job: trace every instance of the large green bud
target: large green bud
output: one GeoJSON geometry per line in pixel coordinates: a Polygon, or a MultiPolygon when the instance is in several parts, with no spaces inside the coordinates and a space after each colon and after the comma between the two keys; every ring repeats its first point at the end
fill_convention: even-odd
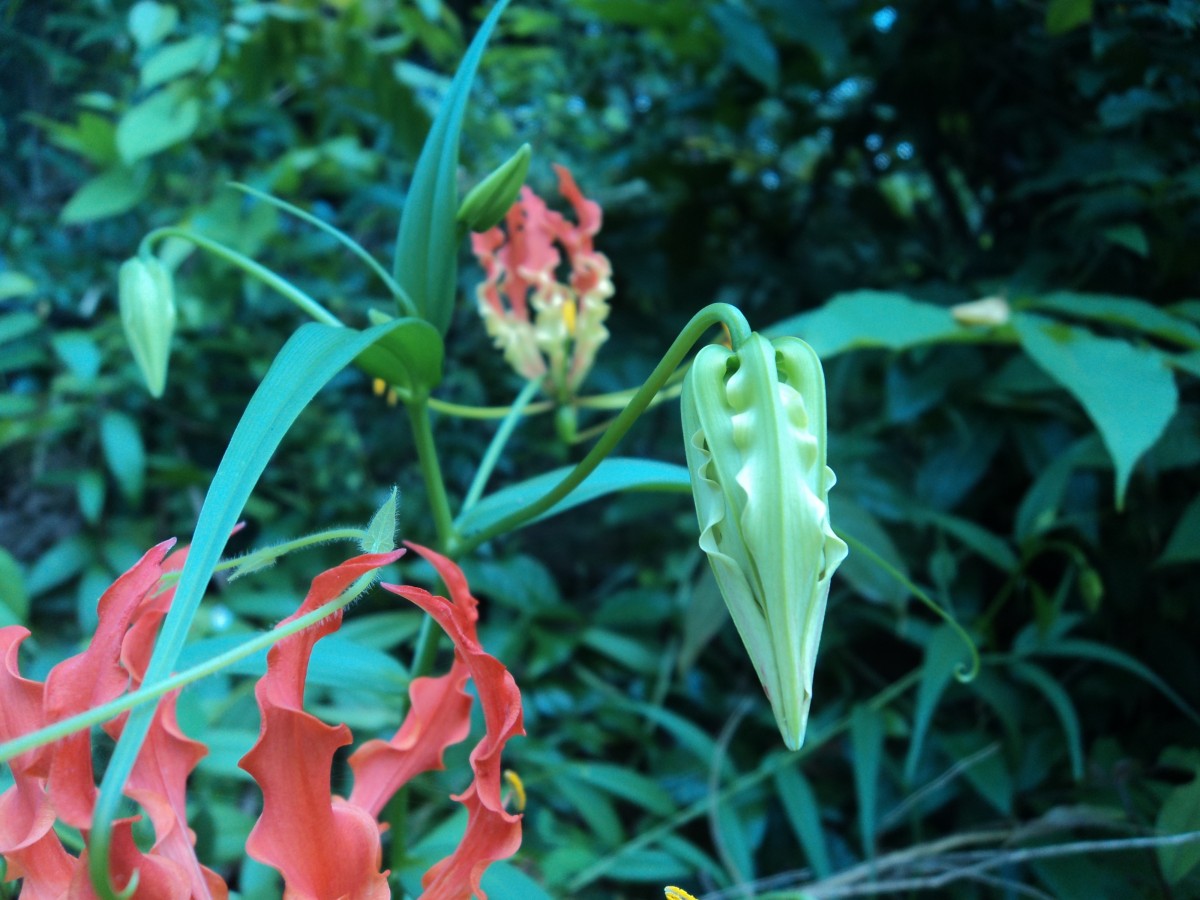
{"type": "Polygon", "coordinates": [[[824,376],[819,358],[808,344],[796,338],[767,339],[755,333],[736,351],[715,344],[700,350],[684,382],[682,412],[685,447],[700,528],[700,546],[708,556],[718,584],[769,699],[786,746],[794,750],[802,746],[811,703],[814,670],[832,574],[848,554],[846,545],[831,529],[827,495],[836,478],[826,463],[826,406],[824,376]]]}
{"type": "Polygon", "coordinates": [[[125,335],[137,364],[152,395],[158,399],[164,391],[169,363],[170,347],[176,316],[172,273],[156,257],[139,255],[126,261],[120,268],[118,289],[120,314],[125,335]]]}
{"type": "Polygon", "coordinates": [[[457,213],[457,220],[473,232],[483,232],[499,224],[516,201],[528,173],[532,154],[530,145],[526,142],[511,157],[471,190],[464,199],[457,213]]]}

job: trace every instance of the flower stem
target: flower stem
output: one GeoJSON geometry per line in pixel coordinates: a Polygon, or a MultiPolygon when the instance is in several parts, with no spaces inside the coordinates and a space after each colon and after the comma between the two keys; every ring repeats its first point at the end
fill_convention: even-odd
{"type": "Polygon", "coordinates": [[[138,251],[148,255],[154,241],[167,237],[176,237],[192,243],[235,265],[243,271],[275,290],[315,320],[330,325],[343,327],[343,323],[334,315],[309,295],[268,268],[225,245],[204,236],[180,227],[164,227],[153,230],[144,237],[138,251]]]}
{"type": "Polygon", "coordinates": [[[582,483],[612,451],[637,419],[647,408],[692,347],[711,326],[721,323],[728,327],[734,348],[738,347],[752,334],[748,324],[738,309],[724,303],[715,303],[703,308],[688,322],[645,382],[581,462],[552,489],[535,502],[514,512],[492,525],[457,538],[446,547],[450,556],[460,556],[492,538],[515,529],[547,511],[582,483]]]}

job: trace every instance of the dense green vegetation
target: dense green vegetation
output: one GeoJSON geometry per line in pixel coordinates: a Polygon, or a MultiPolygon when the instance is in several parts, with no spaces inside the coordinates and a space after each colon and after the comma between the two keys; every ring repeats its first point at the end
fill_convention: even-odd
{"type": "MultiPolygon", "coordinates": [[[[534,151],[529,183],[560,208],[551,163],[564,164],[605,213],[596,245],[613,263],[611,330],[583,394],[636,389],[695,310],[715,300],[736,304],[756,329],[808,339],[826,364],[833,527],[853,542],[831,592],[805,748],[788,753],[697,545],[696,517],[687,493],[616,493],[488,543],[460,561],[483,605],[482,642],[511,669],[524,696],[527,735],[505,753],[529,793],[522,850],[485,880],[491,897],[648,898],[672,882],[700,897],[822,897],[878,879],[899,897],[923,887],[954,897],[1200,896],[1200,842],[1171,837],[1200,829],[1200,613],[1193,588],[1200,551],[1200,161],[1200,2],[931,0],[893,7],[848,0],[513,0],[485,54],[464,123],[459,184],[464,192],[527,141],[534,151]],[[966,685],[952,677],[965,645],[916,598],[919,591],[947,609],[979,645],[983,671],[966,685]]],[[[138,3],[10,1],[0,12],[0,622],[32,629],[24,671],[39,678],[93,629],[98,593],[154,542],[188,534],[241,411],[302,314],[228,261],[170,237],[155,246],[175,274],[180,316],[165,396],[148,397],[124,340],[116,304],[117,269],[152,228],[181,225],[264,263],[358,328],[393,301],[384,285],[327,233],[227,185],[233,180],[279,197],[348,232],[387,266],[424,136],[484,9],[444,0],[138,3]]],[[[397,484],[401,538],[436,540],[407,421],[348,369],[299,417],[246,508],[233,553],[369,517],[397,484]]],[[[214,748],[191,782],[199,854],[248,899],[280,895],[268,869],[243,861],[249,779],[235,766],[259,727],[248,670],[207,679],[182,696],[180,722],[214,748]]],[[[353,608],[342,634],[362,655],[352,689],[317,686],[310,707],[367,735],[394,729],[420,615],[374,593],[353,608]]],[[[313,574],[353,552],[335,544],[297,554],[240,581],[214,583],[192,634],[195,641],[256,633],[292,612],[313,574]]],[[[439,399],[469,406],[506,406],[523,386],[485,336],[473,299],[483,275],[464,242],[439,399]]],[[[612,411],[579,405],[576,443],[553,413],[523,420],[492,478],[497,488],[579,460],[612,411]]],[[[465,748],[407,798],[410,845],[388,847],[406,889],[445,849],[446,793],[464,788],[465,748]]],[[[438,413],[434,425],[451,500],[466,495],[495,423],[438,413]]],[[[678,405],[672,398],[646,413],[619,453],[683,464],[678,405]]],[[[402,578],[428,584],[432,573],[404,562],[402,578]]]]}

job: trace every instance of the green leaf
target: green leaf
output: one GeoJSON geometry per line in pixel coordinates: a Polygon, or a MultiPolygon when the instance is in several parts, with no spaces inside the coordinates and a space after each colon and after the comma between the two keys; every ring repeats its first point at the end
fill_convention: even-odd
{"type": "Polygon", "coordinates": [[[1155,564],[1166,565],[1200,561],[1200,494],[1189,503],[1174,529],[1164,551],[1155,564]]]}
{"type": "Polygon", "coordinates": [[[978,555],[1004,572],[1015,572],[1019,565],[1018,557],[1007,541],[972,521],[951,515],[934,512],[920,513],[918,518],[927,521],[956,538],[978,555]]]}
{"type": "MultiPolygon", "coordinates": [[[[905,577],[910,577],[907,563],[884,528],[873,515],[855,503],[843,498],[839,498],[830,504],[830,515],[836,532],[863,544],[905,577]]],[[[902,604],[909,595],[907,587],[868,555],[851,552],[840,568],[838,576],[850,582],[857,593],[869,600],[896,605],[902,604]]]]}
{"type": "Polygon", "coordinates": [[[131,8],[128,18],[128,29],[140,49],[145,49],[155,45],[174,30],[179,20],[178,10],[173,6],[148,0],[142,0],[131,8]]]}
{"type": "Polygon", "coordinates": [[[21,566],[8,551],[0,546],[0,619],[5,624],[25,624],[29,611],[29,596],[26,590],[21,566]]]}
{"type": "Polygon", "coordinates": [[[396,521],[398,502],[398,490],[394,485],[387,499],[374,514],[368,526],[366,534],[359,547],[366,553],[388,552],[395,548],[396,521]]]}
{"type": "Polygon", "coordinates": [[[710,821],[715,828],[721,858],[735,883],[751,883],[756,875],[754,856],[755,844],[751,830],[750,817],[744,809],[740,809],[737,802],[740,798],[733,796],[718,796],[713,799],[714,808],[710,814],[710,821]]]}
{"type": "Polygon", "coordinates": [[[858,704],[852,712],[850,723],[850,739],[853,757],[854,779],[859,808],[858,812],[860,838],[864,855],[868,858],[874,858],[878,803],[878,785],[882,764],[883,746],[885,733],[883,713],[865,704],[858,704]]]}
{"type": "Polygon", "coordinates": [[[508,862],[503,861],[490,864],[480,884],[490,900],[552,900],[551,896],[522,870],[508,862]]]}
{"type": "Polygon", "coordinates": [[[1097,435],[1089,434],[1062,452],[1041,470],[1021,501],[1017,510],[1014,530],[1018,541],[1022,544],[1035,535],[1056,527],[1059,522],[1060,510],[1072,475],[1077,467],[1087,463],[1097,456],[1104,458],[1104,451],[1097,435]]]}
{"type": "Polygon", "coordinates": [[[196,98],[169,87],[155,93],[125,113],[117,125],[116,138],[118,153],[127,165],[160,152],[191,137],[199,123],[201,106],[196,98]]]}
{"type": "Polygon", "coordinates": [[[0,345],[20,339],[39,330],[42,324],[41,318],[33,312],[14,312],[0,316],[0,345]]]}
{"type": "Polygon", "coordinates": [[[92,560],[93,556],[91,549],[79,536],[75,535],[64,539],[44,552],[30,567],[25,583],[29,597],[36,597],[68,581],[80,573],[86,564],[92,560]]]}
{"type": "Polygon", "coordinates": [[[468,48],[444,101],[435,118],[416,166],[401,220],[395,255],[394,273],[397,280],[416,305],[422,316],[442,334],[448,330],[454,303],[457,262],[457,229],[455,221],[458,209],[457,180],[459,142],[463,117],[470,90],[487,41],[509,0],[498,0],[468,48]]]}
{"type": "MultiPolygon", "coordinates": [[[[615,492],[630,491],[652,491],[691,492],[690,476],[687,467],[653,460],[618,457],[610,457],[602,462],[575,490],[545,513],[531,521],[540,521],[581,504],[615,492]]],[[[528,506],[546,494],[571,472],[574,467],[562,467],[504,488],[482,499],[456,522],[457,529],[465,534],[482,530],[518,509],[528,506]]]]}
{"type": "Polygon", "coordinates": [[[0,276],[0,301],[30,294],[36,291],[37,285],[33,279],[23,273],[15,271],[1,271],[0,276]]]}
{"type": "Polygon", "coordinates": [[[1190,349],[1200,348],[1200,329],[1184,317],[1140,299],[1121,296],[1067,292],[1055,292],[1029,300],[1027,308],[1054,312],[1058,314],[1101,322],[1133,330],[1178,343],[1190,349]]]}
{"type": "Polygon", "coordinates": [[[145,450],[140,431],[136,422],[126,414],[115,411],[108,411],[103,415],[100,425],[100,439],[106,463],[126,498],[132,503],[140,502],[143,488],[146,464],[145,450]]]}
{"type": "Polygon", "coordinates": [[[957,323],[948,309],[915,301],[903,294],[877,291],[858,291],[835,296],[819,309],[782,320],[764,331],[768,336],[793,335],[803,338],[824,359],[852,349],[877,348],[901,350],[927,343],[957,340],[975,340],[977,336],[969,329],[957,323]]]}
{"type": "Polygon", "coordinates": [[[1053,36],[1065,33],[1083,25],[1091,22],[1093,13],[1093,0],[1050,0],[1045,17],[1045,27],[1048,34],[1053,36]]]}
{"type": "Polygon", "coordinates": [[[709,8],[709,13],[725,41],[726,48],[733,62],[773,92],[778,86],[780,77],[779,53],[763,26],[743,8],[729,5],[717,5],[709,8]]]}
{"type": "Polygon", "coordinates": [[[1030,650],[1031,655],[1039,655],[1098,661],[1130,672],[1154,687],[1194,722],[1200,725],[1200,715],[1178,694],[1147,666],[1128,654],[1107,645],[1084,639],[1058,639],[1030,650]]]}
{"type": "Polygon", "coordinates": [[[1129,477],[1138,459],[1159,439],[1178,407],[1178,393],[1173,376],[1160,354],[1119,340],[1098,337],[1089,331],[1028,314],[1018,314],[1013,322],[1024,349],[1037,364],[1079,400],[1098,429],[1114,461],[1117,509],[1122,509],[1129,477]]]}
{"type": "Polygon", "coordinates": [[[947,625],[940,625],[932,632],[927,647],[918,688],[909,748],[905,763],[904,776],[907,783],[912,784],[920,760],[926,735],[934,713],[947,686],[954,677],[956,667],[964,660],[964,646],[958,634],[947,625]]]}
{"type": "Polygon", "coordinates": [[[367,316],[374,326],[394,321],[398,325],[377,343],[363,352],[355,361],[355,365],[371,377],[382,378],[386,383],[420,391],[428,391],[440,383],[443,372],[444,346],[442,338],[430,324],[422,319],[412,318],[393,319],[376,310],[370,310],[367,316]]]}
{"type": "Polygon", "coordinates": [[[202,68],[207,68],[215,62],[220,51],[220,42],[214,35],[198,34],[179,42],[161,47],[143,64],[140,74],[140,87],[145,90],[161,85],[202,68]]]}
{"type": "Polygon", "coordinates": [[[1041,667],[1025,662],[1014,662],[1011,666],[1012,673],[1018,678],[1038,690],[1054,710],[1062,726],[1070,758],[1073,778],[1077,781],[1082,780],[1084,773],[1084,759],[1080,721],[1070,697],[1057,681],[1041,667]]]}
{"type": "MultiPolygon", "coordinates": [[[[1157,833],[1163,835],[1177,834],[1197,829],[1200,819],[1200,769],[1196,769],[1192,782],[1172,789],[1167,795],[1157,817],[1157,833]]],[[[1187,843],[1161,846],[1157,850],[1164,877],[1172,886],[1183,880],[1200,862],[1200,841],[1192,841],[1187,843]]]]}
{"type": "Polygon", "coordinates": [[[701,567],[688,592],[688,602],[683,614],[683,636],[678,658],[678,668],[681,673],[690,670],[705,647],[729,620],[726,613],[725,602],[710,566],[706,564],[701,567]]]}
{"type": "Polygon", "coordinates": [[[101,472],[95,469],[90,469],[80,472],[76,480],[77,503],[86,522],[95,526],[99,521],[102,514],[106,496],[106,482],[101,472]]]}
{"type": "Polygon", "coordinates": [[[120,166],[108,170],[84,183],[65,205],[60,215],[61,221],[66,224],[81,224],[121,214],[132,208],[142,200],[146,193],[146,185],[130,169],[120,166]]]}
{"type": "Polygon", "coordinates": [[[575,810],[592,834],[592,839],[602,847],[614,847],[620,845],[625,838],[620,817],[617,813],[615,806],[603,792],[564,773],[553,779],[553,793],[575,810]]]}
{"type": "Polygon", "coordinates": [[[647,811],[665,817],[676,812],[676,806],[670,794],[656,781],[633,770],[614,764],[592,762],[578,764],[571,767],[571,773],[580,780],[631,803],[647,811]]]}
{"type": "MultiPolygon", "coordinates": [[[[399,323],[385,323],[362,332],[310,322],[297,330],[282,348],[246,408],[232,436],[203,503],[185,566],[180,574],[173,603],[165,619],[143,682],[147,686],[158,682],[173,671],[202,597],[230,534],[261,475],[287,430],[321,388],[364,350],[392,330],[399,323]]],[[[117,814],[125,785],[154,715],[155,705],[148,704],[132,709],[104,776],[95,811],[96,832],[102,832],[117,814]]]]}
{"type": "Polygon", "coordinates": [[[102,361],[102,355],[99,347],[91,335],[84,331],[60,331],[53,335],[52,342],[55,353],[75,377],[84,382],[93,381],[98,375],[102,361]]]}
{"type": "Polygon", "coordinates": [[[1147,237],[1141,226],[1131,223],[1126,223],[1103,230],[1103,236],[1112,243],[1129,250],[1143,259],[1148,257],[1150,249],[1147,237]]]}
{"type": "Polygon", "coordinates": [[[818,877],[822,879],[829,877],[833,871],[820,815],[820,807],[809,783],[796,766],[779,770],[774,776],[776,790],[792,829],[804,850],[810,865],[818,877]]]}

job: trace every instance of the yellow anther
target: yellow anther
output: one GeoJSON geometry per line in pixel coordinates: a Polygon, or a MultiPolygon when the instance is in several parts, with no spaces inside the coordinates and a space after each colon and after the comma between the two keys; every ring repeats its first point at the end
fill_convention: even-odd
{"type": "Polygon", "coordinates": [[[388,388],[385,399],[388,407],[395,407],[398,402],[398,392],[393,388],[388,388]]]}
{"type": "Polygon", "coordinates": [[[383,378],[375,378],[372,383],[373,392],[375,396],[382,396],[388,388],[383,378]]]}
{"type": "Polygon", "coordinates": [[[505,770],[503,774],[505,780],[511,789],[513,804],[518,812],[523,812],[526,805],[526,792],[522,781],[518,774],[512,770],[505,770]]]}
{"type": "Polygon", "coordinates": [[[576,333],[577,311],[575,299],[567,297],[563,304],[563,320],[569,336],[574,338],[576,333]]]}
{"type": "Polygon", "coordinates": [[[698,900],[694,896],[681,888],[674,886],[667,886],[665,889],[665,900],[698,900]]]}

